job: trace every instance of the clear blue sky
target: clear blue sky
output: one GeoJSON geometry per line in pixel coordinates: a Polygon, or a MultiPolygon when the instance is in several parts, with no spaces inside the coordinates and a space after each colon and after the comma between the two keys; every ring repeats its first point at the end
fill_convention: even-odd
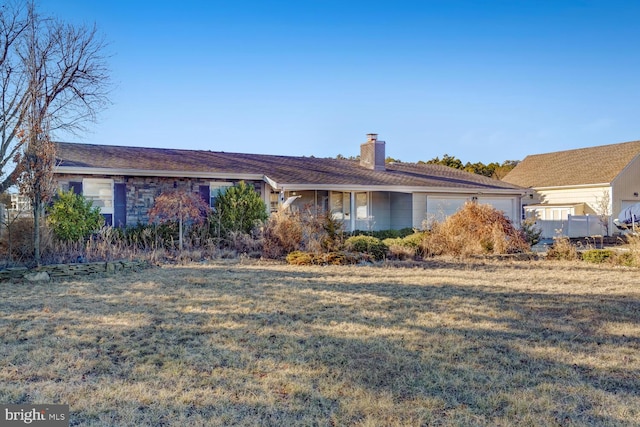
{"type": "Polygon", "coordinates": [[[518,160],[530,154],[629,141],[640,139],[640,1],[498,0],[381,1],[317,0],[273,1],[146,1],[40,0],[40,10],[76,24],[96,24],[110,43],[112,76],[115,83],[109,109],[103,112],[89,134],[61,139],[92,143],[324,157],[357,155],[367,133],[378,133],[385,142],[387,155],[406,162],[425,160],[448,153],[466,162],[518,160]]]}

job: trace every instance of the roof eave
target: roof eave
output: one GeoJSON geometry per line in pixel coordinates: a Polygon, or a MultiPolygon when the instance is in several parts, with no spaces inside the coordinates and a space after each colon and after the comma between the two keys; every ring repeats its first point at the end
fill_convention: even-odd
{"type": "Polygon", "coordinates": [[[559,186],[551,186],[539,187],[533,186],[532,189],[536,191],[555,190],[573,189],[577,189],[595,187],[611,186],[612,183],[606,182],[604,183],[582,184],[565,185],[559,186]]]}
{"type": "Polygon", "coordinates": [[[274,189],[286,191],[322,190],[333,191],[385,191],[411,193],[431,193],[476,194],[525,195],[528,189],[509,189],[478,187],[474,188],[463,188],[416,186],[382,185],[334,184],[313,184],[291,183],[280,183],[263,174],[231,173],[192,171],[158,170],[116,168],[92,168],[77,166],[57,166],[54,171],[55,174],[97,175],[116,176],[149,176],[179,178],[177,177],[211,179],[258,180],[266,182],[274,189]]]}
{"type": "Polygon", "coordinates": [[[92,168],[73,166],[57,166],[54,170],[54,174],[68,174],[91,175],[99,175],[118,176],[122,175],[129,176],[150,176],[178,178],[176,177],[193,178],[218,179],[246,179],[265,180],[264,174],[230,173],[194,171],[155,170],[116,168],[92,168]]]}
{"type": "Polygon", "coordinates": [[[443,193],[466,194],[486,194],[517,195],[524,195],[530,192],[526,189],[511,189],[489,188],[482,187],[476,188],[431,187],[427,186],[410,186],[388,185],[363,185],[341,184],[309,184],[281,183],[279,188],[288,191],[303,191],[316,190],[339,191],[379,191],[383,192],[386,191],[408,193],[443,193]]]}

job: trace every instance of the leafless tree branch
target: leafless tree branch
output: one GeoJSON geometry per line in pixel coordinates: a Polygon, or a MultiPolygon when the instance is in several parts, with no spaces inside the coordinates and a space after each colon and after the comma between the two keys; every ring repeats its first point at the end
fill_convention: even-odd
{"type": "Polygon", "coordinates": [[[95,121],[98,112],[108,105],[110,82],[106,51],[107,45],[95,27],[75,26],[37,13],[35,2],[31,1],[25,5],[15,0],[0,7],[0,99],[0,193],[15,184],[17,176],[14,159],[29,138],[16,138],[20,130],[30,131],[46,129],[49,139],[59,130],[75,133],[83,132],[87,123],[95,121]]]}

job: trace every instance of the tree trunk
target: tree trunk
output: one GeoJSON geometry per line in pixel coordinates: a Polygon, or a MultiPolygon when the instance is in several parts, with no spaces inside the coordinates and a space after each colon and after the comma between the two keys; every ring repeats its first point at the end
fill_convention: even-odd
{"type": "Polygon", "coordinates": [[[182,201],[180,201],[179,204],[179,249],[181,253],[183,250],[183,229],[182,208],[182,201]]]}
{"type": "Polygon", "coordinates": [[[41,208],[41,202],[39,197],[35,197],[33,209],[34,217],[34,241],[33,239],[34,247],[34,259],[37,267],[41,265],[40,240],[40,230],[41,208]]]}

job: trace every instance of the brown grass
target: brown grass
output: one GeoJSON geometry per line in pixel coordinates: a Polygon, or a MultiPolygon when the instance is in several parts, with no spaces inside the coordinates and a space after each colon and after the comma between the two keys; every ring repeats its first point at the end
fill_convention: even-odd
{"type": "Polygon", "coordinates": [[[636,269],[562,262],[457,263],[440,260],[422,264],[424,268],[364,267],[296,267],[273,263],[218,262],[210,264],[157,268],[127,275],[45,284],[0,284],[0,403],[69,403],[72,425],[108,426],[259,425],[351,425],[370,426],[423,425],[535,426],[544,425],[610,425],[631,426],[640,425],[640,278],[636,269]]]}

